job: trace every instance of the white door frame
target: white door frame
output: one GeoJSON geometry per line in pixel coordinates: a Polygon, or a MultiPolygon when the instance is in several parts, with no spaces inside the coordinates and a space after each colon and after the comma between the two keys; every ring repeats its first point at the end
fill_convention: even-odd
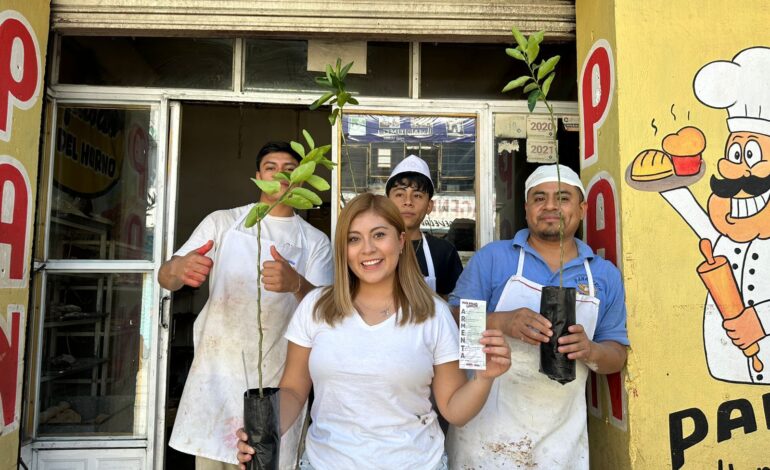
{"type": "MultiPolygon", "coordinates": [[[[168,345],[168,329],[162,327],[159,307],[162,293],[160,288],[155,288],[158,270],[165,252],[164,243],[155,243],[153,249],[153,259],[148,261],[108,260],[48,260],[48,230],[44,239],[37,242],[43,244],[44,265],[40,266],[43,277],[48,272],[129,272],[144,273],[146,277],[143,293],[142,310],[148,313],[149,321],[146,331],[151,333],[149,347],[145,354],[147,369],[147,396],[145,402],[144,416],[145,436],[132,438],[114,436],[91,438],[80,436],[39,438],[36,434],[40,384],[35,387],[32,423],[33,429],[29,430],[32,441],[24,445],[22,455],[32,456],[32,462],[37,462],[37,453],[79,448],[81,453],[90,455],[88,448],[99,454],[106,448],[123,448],[136,459],[137,452],[127,449],[145,449],[142,461],[150,469],[160,442],[162,460],[163,430],[163,419],[155,419],[159,415],[164,417],[166,364],[166,355],[163,345],[168,345]]],[[[46,172],[49,181],[40,181],[48,191],[42,197],[47,200],[46,207],[50,208],[53,171],[53,152],[55,148],[56,115],[60,106],[110,106],[125,107],[136,106],[149,107],[151,112],[149,132],[156,144],[156,191],[157,201],[155,225],[153,234],[154,240],[163,240],[165,222],[167,185],[166,181],[169,129],[169,100],[161,94],[139,94],[115,92],[105,93],[59,93],[48,89],[51,115],[47,116],[49,131],[52,135],[50,147],[42,150],[47,155],[41,160],[49,164],[46,172]]],[[[42,340],[42,328],[39,329],[35,346],[39,348],[42,340]]],[[[41,358],[38,352],[35,370],[39,372],[41,368],[41,358]]],[[[50,226],[50,209],[44,216],[46,227],[50,226]]],[[[44,298],[44,291],[37,298],[44,298]]],[[[32,380],[37,380],[39,373],[32,380]]]]}

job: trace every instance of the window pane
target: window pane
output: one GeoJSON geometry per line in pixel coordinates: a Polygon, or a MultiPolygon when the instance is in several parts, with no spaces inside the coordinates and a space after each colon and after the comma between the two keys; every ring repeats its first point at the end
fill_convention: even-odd
{"type": "MultiPolygon", "coordinates": [[[[511,99],[523,99],[520,90],[502,94],[502,89],[509,81],[529,73],[524,63],[507,56],[505,52],[506,44],[421,43],[421,98],[511,99]]],[[[548,96],[549,100],[577,101],[576,47],[574,43],[552,44],[541,44],[539,57],[548,58],[554,55],[561,55],[555,77],[548,96]]]]}
{"type": "MultiPolygon", "coordinates": [[[[250,90],[291,91],[321,91],[321,87],[315,83],[315,77],[322,76],[321,72],[307,71],[308,55],[308,45],[306,40],[247,39],[244,44],[245,50],[245,61],[244,88],[250,90]]],[[[409,44],[393,42],[367,42],[367,71],[366,75],[356,74],[349,74],[346,80],[348,92],[371,96],[406,97],[409,93],[409,44]]]]}
{"type": "Polygon", "coordinates": [[[442,190],[448,192],[462,192],[473,191],[475,175],[475,143],[454,143],[444,145],[442,151],[441,176],[442,190]]]}
{"type": "Polygon", "coordinates": [[[92,37],[62,36],[59,82],[67,84],[118,86],[165,87],[232,90],[232,78],[234,43],[232,39],[155,38],[139,37],[92,37]]]}
{"type": "Polygon", "coordinates": [[[49,274],[46,286],[45,317],[41,347],[41,365],[38,425],[38,434],[42,436],[109,435],[143,436],[146,432],[147,367],[141,356],[149,350],[150,338],[150,327],[148,315],[143,313],[143,289],[152,289],[151,274],[131,273],[127,274],[49,274]]]}
{"type": "Polygon", "coordinates": [[[423,221],[421,229],[438,237],[445,238],[455,245],[465,262],[475,250],[476,198],[474,188],[476,165],[476,118],[469,117],[411,116],[387,115],[360,115],[348,113],[343,116],[343,130],[345,137],[339,168],[343,199],[348,201],[358,193],[367,191],[384,195],[387,179],[396,165],[409,155],[417,155],[428,163],[435,189],[433,210],[423,221]],[[352,181],[357,182],[353,188],[352,181]]]}
{"type": "Polygon", "coordinates": [[[156,144],[151,132],[151,112],[149,108],[135,109],[59,107],[57,117],[56,134],[49,248],[49,259],[114,259],[151,260],[156,206],[156,144]]]}

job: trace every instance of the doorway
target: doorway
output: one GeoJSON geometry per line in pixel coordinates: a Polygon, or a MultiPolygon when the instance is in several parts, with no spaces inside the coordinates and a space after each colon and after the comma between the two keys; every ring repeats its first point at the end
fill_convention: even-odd
{"type": "MultiPolygon", "coordinates": [[[[176,214],[174,226],[168,233],[173,239],[174,251],[182,245],[205,216],[216,210],[242,206],[257,200],[258,190],[250,179],[256,173],[256,155],[261,146],[268,141],[296,141],[304,143],[302,129],[311,133],[317,146],[331,144],[331,134],[326,111],[309,111],[305,106],[281,106],[250,103],[214,103],[182,102],[179,130],[177,204],[168,209],[176,214]]],[[[168,446],[177,409],[193,357],[193,325],[196,317],[208,298],[208,283],[196,289],[185,286],[174,293],[172,298],[169,340],[165,432],[165,468],[194,470],[194,456],[178,452],[168,446]]],[[[331,227],[331,191],[319,193],[323,201],[322,208],[298,212],[307,221],[329,236],[331,227]]],[[[330,181],[331,175],[327,169],[319,169],[318,174],[330,181]]]]}

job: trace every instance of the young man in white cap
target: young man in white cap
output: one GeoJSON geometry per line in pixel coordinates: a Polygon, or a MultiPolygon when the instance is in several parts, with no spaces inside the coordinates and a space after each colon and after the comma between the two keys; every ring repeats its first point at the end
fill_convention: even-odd
{"type": "Polygon", "coordinates": [[[425,217],[432,212],[434,188],[428,165],[425,161],[414,155],[409,155],[395,167],[386,183],[386,196],[398,207],[407,229],[407,237],[412,241],[420,268],[429,286],[437,293],[445,298],[451,293],[463,269],[458,253],[454,246],[447,241],[422,232],[420,227],[425,217]]]}
{"type": "Polygon", "coordinates": [[[545,165],[537,168],[525,182],[525,209],[528,228],[517,232],[514,239],[490,243],[476,253],[459,279],[448,303],[456,308],[462,298],[487,301],[487,327],[501,329],[507,336],[512,352],[513,364],[491,392],[485,406],[476,418],[461,428],[450,428],[447,443],[450,468],[510,469],[515,468],[560,468],[587,469],[589,464],[586,419],[585,384],[589,369],[602,374],[620,371],[625,364],[627,344],[625,295],[620,273],[613,264],[595,255],[589,246],[574,237],[586,210],[585,191],[577,174],[566,166],[560,166],[561,188],[557,180],[556,165],[545,165]],[[550,322],[538,313],[542,286],[559,285],[560,257],[559,212],[564,220],[563,237],[564,253],[563,286],[577,288],[576,325],[569,327],[569,334],[559,338],[559,351],[576,361],[576,380],[563,385],[539,372],[539,344],[548,342],[553,333],[550,322]],[[511,455],[527,455],[526,459],[513,459],[511,455]]]}
{"type": "MultiPolygon", "coordinates": [[[[244,228],[244,221],[252,205],[213,212],[204,219],[184,244],[159,270],[158,281],[165,288],[175,292],[184,285],[198,287],[209,278],[209,297],[194,323],[194,359],[184,388],[169,445],[177,450],[196,456],[196,470],[216,470],[237,469],[235,430],[243,426],[243,394],[247,390],[243,357],[247,358],[249,384],[257,383],[258,330],[257,319],[257,254],[261,249],[262,273],[262,317],[264,362],[263,366],[264,386],[276,387],[282,375],[287,352],[287,340],[282,336],[295,309],[306,293],[318,286],[331,284],[333,275],[330,241],[325,235],[298,216],[290,206],[279,204],[261,223],[261,244],[257,244],[256,227],[244,228]]],[[[293,171],[302,159],[286,142],[269,142],[262,147],[256,157],[256,178],[271,181],[278,172],[293,171]]],[[[294,470],[303,420],[299,419],[282,437],[279,470],[294,470]]],[[[273,203],[280,197],[280,192],[273,195],[261,193],[260,202],[273,203]]]]}

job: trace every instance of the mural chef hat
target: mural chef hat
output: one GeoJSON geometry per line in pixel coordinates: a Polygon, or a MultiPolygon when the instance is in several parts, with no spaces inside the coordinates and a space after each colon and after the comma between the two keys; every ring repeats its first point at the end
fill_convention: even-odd
{"type": "Polygon", "coordinates": [[[397,165],[392,171],[386,183],[386,187],[388,187],[392,179],[401,174],[409,172],[418,173],[424,175],[430,183],[432,188],[435,190],[435,186],[431,178],[428,163],[415,155],[409,155],[397,165]]]}
{"type": "MultiPolygon", "coordinates": [[[[527,201],[529,190],[542,183],[559,181],[557,170],[557,164],[540,165],[525,181],[525,203],[527,201]]],[[[562,183],[571,185],[577,187],[583,195],[583,199],[586,200],[586,193],[579,176],[571,168],[559,164],[560,179],[562,183]]]]}
{"type": "Polygon", "coordinates": [[[696,74],[693,85],[695,94],[699,101],[712,108],[727,109],[728,113],[727,123],[730,132],[752,132],[770,136],[770,48],[762,47],[753,47],[742,51],[735,56],[732,61],[716,61],[705,65],[696,74]]]}

